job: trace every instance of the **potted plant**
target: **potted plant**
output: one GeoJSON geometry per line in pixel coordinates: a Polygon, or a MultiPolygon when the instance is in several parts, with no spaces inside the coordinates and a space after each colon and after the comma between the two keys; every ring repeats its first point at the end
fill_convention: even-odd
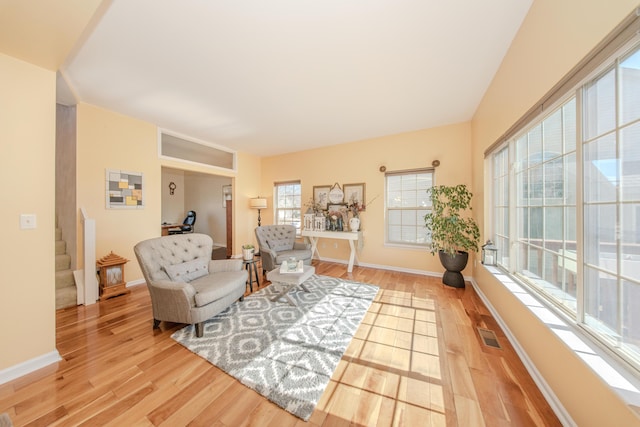
{"type": "Polygon", "coordinates": [[[434,186],[428,190],[432,206],[432,211],[424,216],[425,225],[431,235],[431,254],[439,253],[440,260],[446,271],[443,276],[443,284],[455,287],[464,287],[464,279],[461,272],[467,265],[469,251],[477,252],[480,236],[479,227],[473,218],[464,215],[466,211],[470,211],[472,194],[464,184],[453,186],[434,186]]]}
{"type": "Polygon", "coordinates": [[[245,244],[242,246],[243,254],[243,259],[249,261],[247,260],[252,260],[254,256],[255,249],[253,244],[245,244]]]}

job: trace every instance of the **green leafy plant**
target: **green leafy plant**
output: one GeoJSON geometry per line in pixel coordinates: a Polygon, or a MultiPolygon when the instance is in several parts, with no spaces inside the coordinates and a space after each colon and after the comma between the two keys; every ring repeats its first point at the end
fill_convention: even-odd
{"type": "Polygon", "coordinates": [[[244,244],[242,247],[242,249],[254,249],[254,245],[252,244],[244,244]]]}
{"type": "Polygon", "coordinates": [[[424,216],[425,225],[431,234],[431,254],[442,251],[454,256],[460,251],[468,252],[470,251],[477,252],[480,236],[479,227],[473,218],[463,215],[466,211],[470,211],[472,194],[464,184],[454,186],[435,186],[427,190],[432,204],[432,211],[424,216]]]}

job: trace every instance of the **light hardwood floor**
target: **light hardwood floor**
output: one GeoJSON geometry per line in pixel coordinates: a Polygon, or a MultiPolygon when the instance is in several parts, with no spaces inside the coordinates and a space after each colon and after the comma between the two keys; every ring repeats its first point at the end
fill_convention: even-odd
{"type": "Polygon", "coordinates": [[[8,412],[16,426],[74,426],[78,425],[147,426],[338,426],[559,426],[559,422],[490,314],[469,284],[465,290],[447,288],[437,278],[361,267],[348,274],[344,265],[314,261],[316,273],[374,284],[380,287],[379,293],[341,361],[308,424],[291,415],[172,340],[170,334],[184,325],[161,323],[161,331],[153,331],[149,293],[144,285],[131,287],[132,293],[91,305],[57,311],[57,348],[64,361],[0,386],[0,412],[8,412]],[[476,327],[494,330],[503,349],[489,348],[481,342],[476,327]]]}

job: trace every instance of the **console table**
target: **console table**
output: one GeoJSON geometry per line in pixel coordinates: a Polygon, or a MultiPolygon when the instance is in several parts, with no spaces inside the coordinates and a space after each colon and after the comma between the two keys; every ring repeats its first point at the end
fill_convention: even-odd
{"type": "Polygon", "coordinates": [[[362,239],[362,231],[356,232],[323,231],[302,230],[301,235],[308,238],[311,244],[312,256],[315,252],[320,259],[320,255],[317,247],[318,241],[321,238],[348,240],[350,248],[350,253],[347,271],[351,273],[353,269],[354,261],[357,263],[357,259],[355,243],[356,242],[362,239]]]}

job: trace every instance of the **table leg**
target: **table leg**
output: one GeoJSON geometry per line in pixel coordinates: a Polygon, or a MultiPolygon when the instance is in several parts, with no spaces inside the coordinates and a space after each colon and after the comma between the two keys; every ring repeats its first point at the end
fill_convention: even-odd
{"type": "Polygon", "coordinates": [[[347,271],[350,273],[353,271],[354,261],[356,257],[356,251],[355,247],[354,242],[353,240],[349,240],[350,252],[348,267],[347,271]]]}
{"type": "MultiPolygon", "coordinates": [[[[252,286],[253,278],[253,274],[255,270],[255,263],[253,263],[253,271],[250,263],[245,263],[245,268],[248,272],[248,278],[247,282],[250,288],[250,292],[253,292],[252,286]]],[[[257,281],[257,272],[256,274],[256,283],[257,281]]]]}
{"type": "Polygon", "coordinates": [[[288,295],[288,292],[297,285],[293,285],[284,283],[278,283],[281,287],[280,291],[273,297],[271,299],[272,302],[276,302],[281,298],[286,298],[288,302],[292,305],[296,306],[297,305],[293,299],[288,295]]]}
{"type": "Polygon", "coordinates": [[[257,287],[258,289],[260,285],[258,272],[257,269],[256,263],[254,261],[253,266],[253,270],[256,281],[257,287]]]}
{"type": "Polygon", "coordinates": [[[288,284],[280,282],[276,282],[280,287],[280,291],[275,291],[278,292],[274,297],[270,298],[272,302],[276,302],[282,298],[286,298],[288,302],[292,305],[297,306],[294,300],[290,297],[289,292],[299,286],[303,289],[303,291],[308,293],[311,292],[304,283],[298,284],[288,284]]]}
{"type": "Polygon", "coordinates": [[[320,259],[320,255],[317,249],[317,245],[319,238],[317,237],[308,236],[308,237],[310,241],[311,245],[312,259],[315,252],[316,256],[317,254],[317,259],[320,259]]]}

